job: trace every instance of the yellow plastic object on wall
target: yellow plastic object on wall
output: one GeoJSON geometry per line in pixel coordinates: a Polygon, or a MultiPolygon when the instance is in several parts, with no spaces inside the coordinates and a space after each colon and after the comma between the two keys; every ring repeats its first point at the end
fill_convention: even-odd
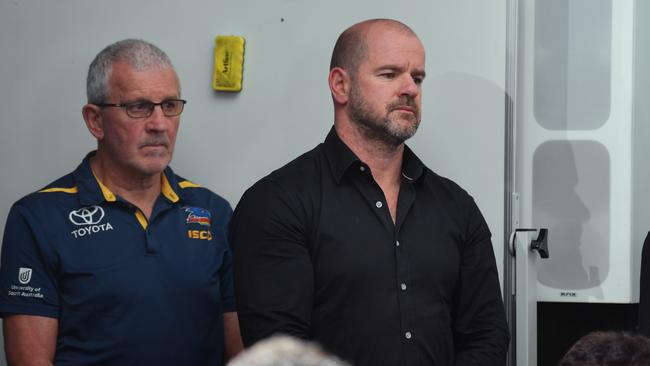
{"type": "Polygon", "coordinates": [[[245,38],[238,36],[217,36],[215,40],[215,50],[213,78],[212,83],[213,89],[221,91],[240,91],[242,88],[243,72],[244,52],[245,38]]]}

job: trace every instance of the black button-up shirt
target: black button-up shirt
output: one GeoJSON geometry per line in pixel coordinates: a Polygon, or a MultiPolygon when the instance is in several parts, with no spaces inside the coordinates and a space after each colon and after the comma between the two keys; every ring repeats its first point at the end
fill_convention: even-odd
{"type": "Polygon", "coordinates": [[[343,143],[332,128],[324,143],[259,181],[244,194],[235,212],[231,228],[231,238],[235,256],[236,295],[242,334],[247,346],[274,333],[283,333],[318,341],[327,349],[358,366],[371,365],[503,365],[509,338],[489,230],[473,199],[459,186],[427,169],[409,148],[405,147],[396,219],[393,224],[383,192],[373,178],[370,169],[343,143]]]}

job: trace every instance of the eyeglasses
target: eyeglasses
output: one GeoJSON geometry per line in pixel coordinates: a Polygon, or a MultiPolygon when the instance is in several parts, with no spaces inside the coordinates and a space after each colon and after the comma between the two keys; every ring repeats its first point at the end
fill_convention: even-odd
{"type": "Polygon", "coordinates": [[[132,118],[145,118],[151,116],[156,106],[160,106],[164,115],[168,117],[173,117],[181,114],[187,101],[180,99],[169,99],[158,103],[156,103],[149,101],[139,101],[127,103],[119,103],[115,104],[103,103],[96,103],[94,104],[100,107],[117,107],[124,108],[128,116],[132,118]]]}

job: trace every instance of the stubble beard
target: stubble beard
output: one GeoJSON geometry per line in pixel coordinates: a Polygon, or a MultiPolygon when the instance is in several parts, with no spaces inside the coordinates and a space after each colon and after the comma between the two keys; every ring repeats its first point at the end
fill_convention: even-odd
{"type": "Polygon", "coordinates": [[[386,107],[385,114],[375,113],[371,110],[367,101],[363,96],[357,86],[353,84],[351,88],[348,103],[348,112],[350,119],[359,129],[359,130],[367,139],[377,141],[388,146],[397,147],[413,136],[416,132],[420,124],[419,111],[414,99],[408,96],[405,96],[391,103],[386,107]],[[412,108],[416,111],[415,115],[404,111],[402,114],[407,114],[408,124],[401,123],[392,119],[390,114],[399,106],[408,106],[412,108]]]}

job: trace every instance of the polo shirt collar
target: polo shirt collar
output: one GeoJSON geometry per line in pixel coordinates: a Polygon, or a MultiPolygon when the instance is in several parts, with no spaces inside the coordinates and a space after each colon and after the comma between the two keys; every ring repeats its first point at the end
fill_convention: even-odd
{"type": "MultiPolygon", "coordinates": [[[[340,138],[336,132],[333,126],[325,139],[324,145],[325,153],[330,164],[331,171],[337,183],[340,183],[343,176],[349,168],[357,163],[362,163],[359,159],[340,138]]],[[[424,172],[424,165],[422,162],[407,145],[405,145],[402,166],[402,176],[409,181],[416,181],[420,179],[424,172]]]]}
{"type": "MultiPolygon", "coordinates": [[[[96,151],[89,152],[81,163],[76,169],[73,174],[78,191],[78,197],[82,206],[95,205],[104,202],[115,202],[117,198],[94,174],[90,166],[90,159],[95,155],[96,151]]],[[[176,176],[170,167],[166,167],[161,176],[161,184],[162,194],[169,202],[174,203],[179,202],[182,198],[183,191],[178,190],[179,185],[176,176]]]]}
{"type": "Polygon", "coordinates": [[[182,198],[183,191],[178,189],[179,187],[179,183],[176,176],[172,170],[168,165],[161,175],[161,183],[162,193],[165,198],[172,203],[176,203],[180,201],[183,197],[182,198]]]}

